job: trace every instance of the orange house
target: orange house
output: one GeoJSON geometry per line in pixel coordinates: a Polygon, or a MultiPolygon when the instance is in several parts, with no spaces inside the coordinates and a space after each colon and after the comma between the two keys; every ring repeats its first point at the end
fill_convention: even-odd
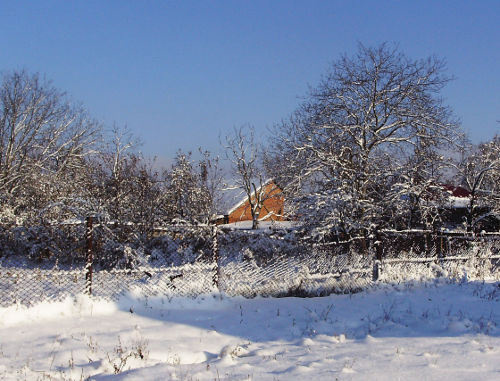
{"type": "MultiPolygon", "coordinates": [[[[258,220],[261,221],[282,221],[286,219],[283,217],[284,199],[281,189],[271,180],[268,180],[262,187],[262,198],[264,199],[262,208],[260,210],[258,220]]],[[[245,197],[225,214],[222,223],[233,223],[235,222],[252,220],[251,207],[247,197],[245,197]]],[[[255,197],[255,191],[252,195],[253,200],[255,197]]],[[[260,187],[257,192],[261,192],[260,187]]]]}

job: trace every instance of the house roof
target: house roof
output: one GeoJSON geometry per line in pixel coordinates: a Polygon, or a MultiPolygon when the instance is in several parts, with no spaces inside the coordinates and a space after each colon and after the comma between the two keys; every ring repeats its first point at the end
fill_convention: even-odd
{"type": "Polygon", "coordinates": [[[448,203],[451,208],[466,208],[470,200],[471,193],[466,189],[462,187],[449,184],[443,184],[442,187],[448,194],[448,203]]]}
{"type": "MultiPolygon", "coordinates": [[[[226,214],[230,215],[232,213],[247,202],[248,201],[248,197],[245,195],[242,199],[231,208],[228,210],[226,214]]],[[[257,191],[259,191],[264,187],[273,182],[273,179],[267,179],[262,185],[257,188],[257,191]]],[[[255,194],[255,190],[251,195],[253,197],[255,194]]]]}
{"type": "Polygon", "coordinates": [[[466,189],[462,187],[448,184],[443,184],[443,188],[450,193],[451,193],[451,196],[461,198],[466,198],[470,197],[471,193],[466,189]]]}

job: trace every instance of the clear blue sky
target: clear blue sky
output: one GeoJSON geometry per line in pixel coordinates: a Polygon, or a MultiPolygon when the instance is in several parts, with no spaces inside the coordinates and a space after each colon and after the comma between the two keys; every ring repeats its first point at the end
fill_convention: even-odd
{"type": "Polygon", "coordinates": [[[330,63],[342,53],[355,52],[358,41],[370,46],[385,41],[397,42],[405,53],[412,58],[422,58],[434,54],[447,60],[450,73],[458,78],[442,93],[475,142],[488,139],[500,130],[500,54],[500,0],[480,1],[188,1],[11,1],[1,0],[0,5],[0,38],[1,70],[20,69],[43,73],[59,88],[68,92],[72,98],[82,102],[94,116],[107,124],[126,125],[144,141],[143,152],[170,159],[179,148],[187,151],[202,146],[213,151],[219,150],[219,134],[223,135],[236,126],[248,123],[263,132],[295,109],[310,84],[315,85],[330,63]]]}

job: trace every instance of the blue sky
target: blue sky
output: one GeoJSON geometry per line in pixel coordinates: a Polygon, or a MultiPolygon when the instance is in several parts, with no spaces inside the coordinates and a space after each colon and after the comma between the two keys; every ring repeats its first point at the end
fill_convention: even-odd
{"type": "Polygon", "coordinates": [[[408,56],[420,59],[434,54],[447,60],[449,72],[458,78],[444,90],[443,95],[475,142],[489,139],[500,130],[500,51],[500,1],[165,1],[1,1],[0,5],[0,70],[24,69],[45,74],[55,85],[85,105],[94,116],[110,126],[114,123],[125,125],[143,141],[143,152],[170,159],[178,149],[196,150],[199,145],[213,151],[220,151],[219,138],[236,126],[251,124],[262,133],[293,111],[307,92],[308,85],[316,85],[330,63],[342,54],[356,51],[358,41],[368,46],[385,41],[396,42],[408,56]]]}

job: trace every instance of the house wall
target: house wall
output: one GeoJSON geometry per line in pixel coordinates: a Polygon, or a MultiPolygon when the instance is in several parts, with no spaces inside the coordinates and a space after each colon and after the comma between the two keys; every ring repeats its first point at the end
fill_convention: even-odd
{"type": "MultiPolygon", "coordinates": [[[[281,216],[283,213],[284,199],[282,195],[282,191],[273,183],[264,186],[264,192],[269,193],[269,198],[265,200],[259,216],[259,220],[263,219],[266,215],[270,215],[265,220],[283,221],[285,219],[281,216]]],[[[229,216],[229,223],[232,223],[240,221],[252,220],[250,204],[246,201],[235,209],[229,216]]]]}

